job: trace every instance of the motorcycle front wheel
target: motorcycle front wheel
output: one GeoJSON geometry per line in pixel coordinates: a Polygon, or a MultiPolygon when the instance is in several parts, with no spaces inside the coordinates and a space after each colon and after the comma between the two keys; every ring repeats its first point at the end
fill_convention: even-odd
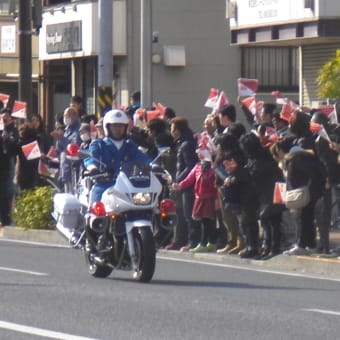
{"type": "Polygon", "coordinates": [[[134,233],[134,238],[136,255],[136,259],[135,259],[137,267],[133,275],[134,279],[140,282],[148,282],[152,279],[155,269],[156,256],[155,245],[153,234],[150,228],[138,228],[134,233]]]}

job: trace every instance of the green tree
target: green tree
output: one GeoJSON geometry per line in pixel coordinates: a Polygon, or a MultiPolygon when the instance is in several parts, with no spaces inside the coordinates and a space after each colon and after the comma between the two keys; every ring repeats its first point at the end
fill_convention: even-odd
{"type": "Polygon", "coordinates": [[[318,86],[317,93],[320,99],[324,98],[333,99],[340,99],[340,49],[336,54],[335,58],[332,59],[326,63],[319,69],[317,77],[316,82],[318,86]]]}

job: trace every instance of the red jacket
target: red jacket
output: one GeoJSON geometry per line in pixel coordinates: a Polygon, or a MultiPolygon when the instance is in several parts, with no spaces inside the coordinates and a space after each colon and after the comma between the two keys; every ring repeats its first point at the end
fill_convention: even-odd
{"type": "Polygon", "coordinates": [[[201,163],[197,163],[187,176],[187,177],[180,182],[179,186],[181,190],[186,189],[193,185],[194,185],[194,190],[195,198],[206,199],[217,199],[217,190],[215,186],[215,171],[211,168],[203,172],[201,168],[201,163]]]}

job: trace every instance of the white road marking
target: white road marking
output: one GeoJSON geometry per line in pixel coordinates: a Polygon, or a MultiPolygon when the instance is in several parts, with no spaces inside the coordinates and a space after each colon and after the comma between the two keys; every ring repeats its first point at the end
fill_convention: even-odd
{"type": "Polygon", "coordinates": [[[56,248],[54,247],[65,248],[73,248],[68,245],[55,244],[40,242],[23,240],[5,239],[1,239],[0,237],[0,242],[8,242],[25,244],[41,246],[46,247],[51,247],[56,248]]]}
{"type": "Polygon", "coordinates": [[[51,331],[39,328],[27,326],[9,322],[3,321],[0,320],[0,328],[10,330],[27,334],[31,334],[48,338],[64,340],[97,340],[93,338],[84,337],[65,333],[51,331]]]}
{"type": "Polygon", "coordinates": [[[26,274],[38,276],[48,276],[48,274],[46,273],[32,271],[16,269],[17,268],[1,267],[0,266],[0,270],[13,272],[26,274]]]}
{"type": "Polygon", "coordinates": [[[200,260],[196,260],[184,259],[168,257],[160,255],[157,255],[157,258],[170,261],[179,262],[189,263],[219,267],[235,269],[242,270],[264,273],[279,275],[295,277],[309,278],[318,280],[329,281],[340,282],[340,278],[336,278],[326,277],[308,274],[300,273],[296,273],[284,271],[280,271],[267,269],[263,269],[252,267],[233,265],[220,263],[216,263],[208,262],[200,260]]]}
{"type": "Polygon", "coordinates": [[[304,311],[313,312],[322,314],[326,314],[331,315],[340,316],[340,312],[332,311],[328,310],[316,309],[301,309],[304,311]]]}

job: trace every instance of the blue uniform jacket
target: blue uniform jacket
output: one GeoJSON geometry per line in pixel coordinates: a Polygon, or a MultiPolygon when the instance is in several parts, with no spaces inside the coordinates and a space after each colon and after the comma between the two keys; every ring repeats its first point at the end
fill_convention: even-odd
{"type": "MultiPolygon", "coordinates": [[[[119,151],[113,142],[110,138],[105,137],[104,139],[98,139],[92,142],[89,149],[93,157],[84,160],[84,166],[89,170],[94,167],[101,171],[106,171],[113,172],[114,176],[117,176],[120,167],[124,162],[133,161],[140,161],[149,165],[150,159],[144,154],[138,150],[138,146],[131,140],[125,140],[119,151]]],[[[91,191],[89,201],[91,206],[93,202],[100,201],[103,192],[114,183],[95,183],[91,191]]]]}
{"type": "Polygon", "coordinates": [[[144,154],[139,150],[137,145],[132,141],[128,139],[124,141],[122,146],[119,151],[111,139],[107,137],[103,139],[98,139],[92,142],[89,149],[93,157],[84,160],[85,167],[89,169],[91,166],[95,166],[98,170],[104,170],[113,171],[116,176],[119,171],[119,169],[122,164],[128,161],[140,161],[144,163],[149,164],[151,160],[144,154]]]}

